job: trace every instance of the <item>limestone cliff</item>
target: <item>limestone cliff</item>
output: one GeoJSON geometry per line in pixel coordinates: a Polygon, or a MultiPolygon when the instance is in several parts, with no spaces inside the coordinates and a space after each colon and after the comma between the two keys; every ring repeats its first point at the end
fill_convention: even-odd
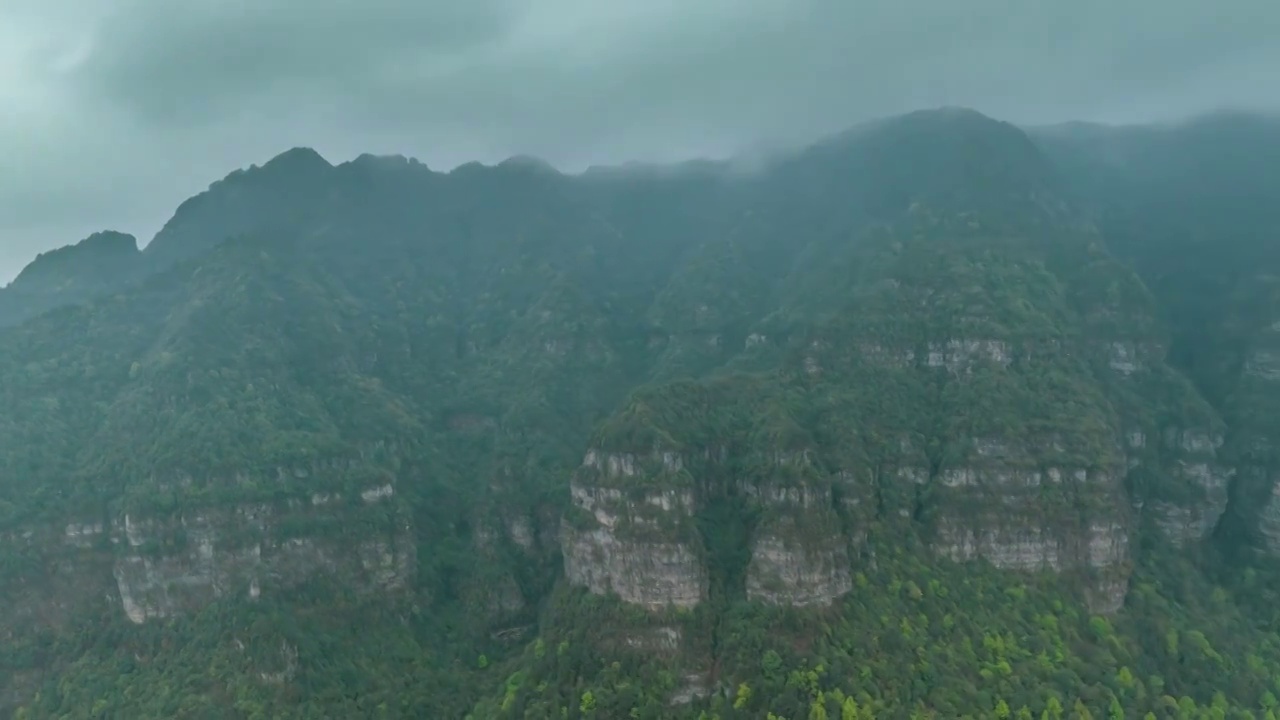
{"type": "MultiPolygon", "coordinates": [[[[255,600],[262,592],[281,593],[318,576],[337,581],[358,593],[389,593],[407,587],[416,569],[416,543],[406,518],[379,530],[353,538],[305,531],[306,524],[322,526],[344,521],[344,509],[323,507],[343,499],[319,494],[308,502],[294,501],[280,510],[267,504],[245,505],[162,518],[136,518],[128,515],[112,525],[109,540],[118,549],[113,571],[123,613],[135,623],[197,609],[215,598],[238,593],[255,600]]],[[[365,489],[358,503],[387,502],[393,492],[390,485],[365,489]]]]}
{"type": "Polygon", "coordinates": [[[707,573],[694,523],[693,481],[679,456],[669,451],[646,456],[593,450],[588,452],[570,487],[573,506],[563,523],[565,574],[571,583],[582,585],[599,594],[614,593],[627,602],[654,609],[667,607],[690,608],[705,599],[707,592],[707,573]],[[627,480],[636,484],[627,488],[627,480]]]}
{"type": "Polygon", "coordinates": [[[827,606],[850,591],[852,587],[849,545],[860,546],[861,536],[844,536],[830,484],[813,481],[781,484],[747,485],[746,492],[761,509],[762,517],[755,527],[751,544],[751,557],[746,576],[746,595],[748,599],[769,604],[798,607],[827,606]]]}
{"type": "Polygon", "coordinates": [[[107,520],[78,517],[60,526],[35,526],[9,533],[4,542],[26,547],[34,561],[51,570],[47,578],[20,581],[17,589],[5,593],[5,618],[31,617],[38,625],[62,622],[60,607],[106,597],[116,613],[134,623],[194,612],[218,598],[237,596],[254,600],[264,593],[280,596],[303,583],[319,579],[340,583],[356,593],[390,594],[412,585],[416,568],[416,543],[411,522],[402,509],[369,507],[382,504],[397,504],[392,483],[363,489],[354,499],[331,493],[317,493],[306,499],[212,507],[165,515],[124,514],[107,520]],[[333,530],[362,517],[364,531],[351,534],[333,530]],[[67,592],[67,582],[75,586],[75,592],[67,592]]]}
{"type": "MultiPolygon", "coordinates": [[[[1238,476],[1233,499],[1233,521],[1239,523],[1236,534],[1274,558],[1280,558],[1280,444],[1273,429],[1280,418],[1280,321],[1271,321],[1252,333],[1244,349],[1239,378],[1224,404],[1229,427],[1227,437],[1193,438],[1197,445],[1213,444],[1215,451],[1219,448],[1238,465],[1238,476]]],[[[1219,480],[1212,465],[1194,464],[1189,469],[1214,481],[1219,480]]]]}
{"type": "Polygon", "coordinates": [[[982,558],[998,568],[1025,571],[1073,572],[1089,579],[1089,600],[1098,611],[1113,612],[1122,604],[1129,567],[1129,516],[1125,509],[1121,484],[1122,469],[1118,466],[1082,467],[1046,460],[1059,448],[1044,448],[1010,447],[997,439],[974,439],[972,451],[957,465],[944,470],[936,480],[940,485],[933,499],[939,503],[935,542],[939,552],[957,562],[982,558]]]}

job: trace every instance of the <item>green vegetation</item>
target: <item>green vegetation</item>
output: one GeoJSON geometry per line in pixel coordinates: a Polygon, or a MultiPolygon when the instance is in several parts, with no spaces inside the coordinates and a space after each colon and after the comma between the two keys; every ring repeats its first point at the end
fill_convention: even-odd
{"type": "MultiPolygon", "coordinates": [[[[712,165],[661,173],[615,171],[570,177],[520,162],[436,174],[415,163],[367,157],[336,167],[304,149],[228,177],[185,204],[145,252],[113,235],[44,256],[0,297],[0,712],[23,718],[730,718],[1273,718],[1280,710],[1280,508],[1272,508],[1280,399],[1266,365],[1276,342],[1275,261],[1257,249],[1272,217],[1209,203],[1180,226],[1155,211],[1195,191],[1157,183],[1162,152],[1143,150],[1125,174],[1091,157],[1098,138],[1024,133],[964,110],[914,114],[848,132],[745,178],[712,165]],[[683,561],[705,570],[706,594],[693,608],[648,610],[567,583],[565,557],[604,577],[620,567],[655,575],[639,591],[658,593],[683,561]],[[1200,285],[1197,255],[1169,259],[1157,235],[1178,225],[1178,243],[1222,225],[1231,243],[1200,285]],[[752,600],[752,587],[772,567],[774,596],[830,592],[834,602],[798,608],[752,600]],[[561,544],[561,524],[609,548],[613,558],[561,544]],[[688,510],[662,505],[673,489],[694,499],[688,510]],[[659,546],[661,562],[623,562],[659,546]]],[[[1241,175],[1262,195],[1280,188],[1258,169],[1241,175]]]]}
{"type": "Polygon", "coordinates": [[[699,612],[667,620],[685,632],[686,644],[679,654],[643,654],[618,648],[617,634],[641,633],[653,619],[637,624],[625,609],[583,594],[563,595],[548,617],[555,628],[504,669],[510,674],[494,697],[477,706],[473,718],[765,718],[861,717],[888,718],[975,718],[1014,717],[1056,717],[1271,718],[1280,688],[1280,642],[1243,616],[1231,593],[1196,580],[1197,570],[1180,563],[1137,575],[1126,611],[1111,619],[1089,614],[1062,584],[1048,575],[1017,581],[987,566],[961,566],[898,552],[881,558],[876,568],[857,574],[855,591],[836,607],[818,614],[737,603],[723,611],[715,664],[707,663],[699,637],[708,619],[699,612]],[[673,709],[665,698],[694,686],[707,688],[712,696],[673,709]],[[578,700],[589,695],[594,709],[584,710],[578,700]]]}

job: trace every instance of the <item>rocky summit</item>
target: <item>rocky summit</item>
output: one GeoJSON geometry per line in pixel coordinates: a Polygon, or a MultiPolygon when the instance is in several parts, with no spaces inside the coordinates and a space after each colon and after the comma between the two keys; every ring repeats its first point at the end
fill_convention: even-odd
{"type": "Polygon", "coordinates": [[[572,176],[530,157],[439,172],[408,158],[365,155],[338,165],[303,147],[228,176],[187,202],[141,251],[132,236],[107,232],[38,257],[0,296],[0,715],[28,718],[1065,718],[1275,718],[1280,700],[1280,238],[1280,124],[1260,116],[1214,115],[1176,126],[1022,128],[953,107],[878,120],[744,169],[732,163],[597,168],[572,176]]]}

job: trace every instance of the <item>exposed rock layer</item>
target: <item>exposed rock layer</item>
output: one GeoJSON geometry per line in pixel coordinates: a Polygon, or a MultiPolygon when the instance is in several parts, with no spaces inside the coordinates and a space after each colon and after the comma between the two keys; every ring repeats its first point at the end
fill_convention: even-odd
{"type": "Polygon", "coordinates": [[[356,537],[328,532],[308,532],[308,524],[329,529],[365,506],[395,501],[392,484],[366,489],[354,508],[331,494],[317,494],[308,501],[292,500],[283,505],[245,504],[150,518],[127,513],[108,522],[79,520],[60,528],[34,528],[10,534],[4,542],[25,545],[40,555],[45,566],[56,569],[51,581],[9,598],[5,613],[47,615],[47,610],[68,602],[106,595],[133,624],[196,610],[216,598],[237,595],[256,600],[262,593],[279,593],[311,579],[327,577],[361,593],[390,593],[408,586],[416,571],[416,542],[409,522],[394,511],[382,529],[356,537]],[[63,596],[58,577],[79,578],[78,598],[63,596]]]}

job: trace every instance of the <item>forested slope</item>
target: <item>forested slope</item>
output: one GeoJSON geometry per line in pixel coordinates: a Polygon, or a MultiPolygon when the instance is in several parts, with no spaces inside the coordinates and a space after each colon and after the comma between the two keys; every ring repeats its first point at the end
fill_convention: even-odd
{"type": "Polygon", "coordinates": [[[185,204],[142,252],[129,237],[109,233],[39,258],[0,299],[0,589],[0,711],[31,718],[426,717],[522,718],[1271,717],[1280,688],[1280,646],[1274,606],[1280,511],[1273,508],[1277,313],[1270,297],[1275,218],[1238,197],[1272,198],[1276,179],[1231,143],[1274,153],[1280,134],[1263,120],[1211,119],[1190,129],[1019,128],[953,108],[872,122],[745,173],[728,164],[597,170],[571,177],[527,158],[439,173],[404,158],[364,156],[336,167],[304,148],[227,177],[185,204]],[[1217,150],[1238,159],[1211,168],[1240,193],[1211,196],[1174,167],[1217,150]],[[1185,245],[1220,230],[1218,264],[1202,264],[1185,245]]]}

